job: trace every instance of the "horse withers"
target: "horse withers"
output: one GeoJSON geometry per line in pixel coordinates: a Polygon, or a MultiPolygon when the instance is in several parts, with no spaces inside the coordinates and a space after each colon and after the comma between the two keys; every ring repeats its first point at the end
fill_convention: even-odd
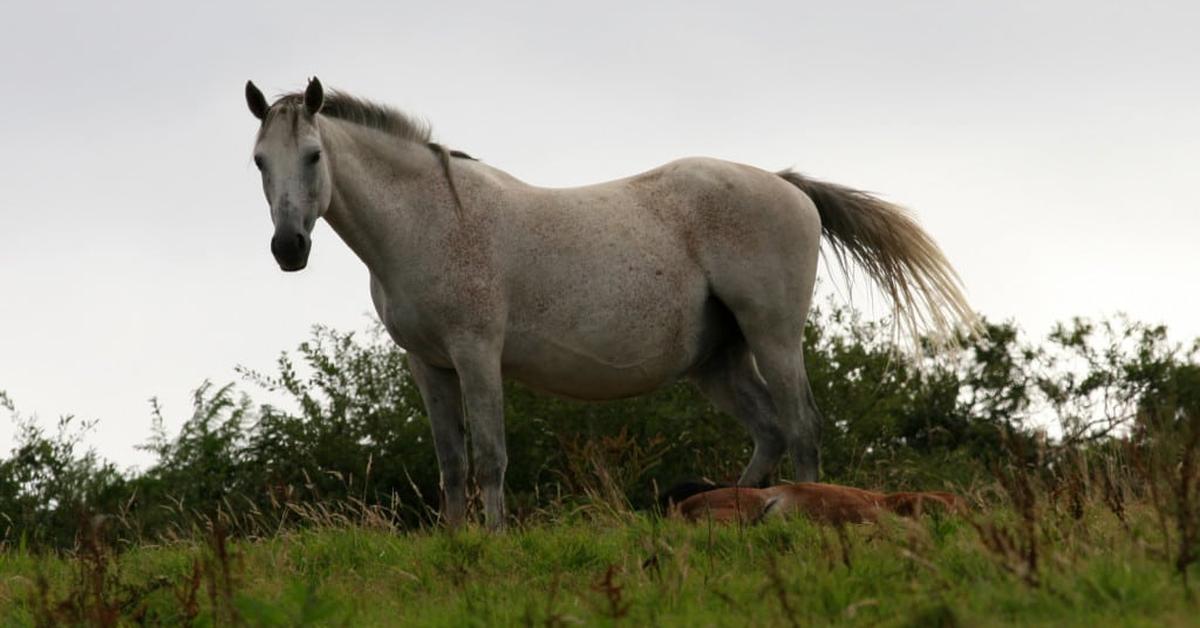
{"type": "Polygon", "coordinates": [[[391,108],[323,88],[315,77],[302,92],[286,94],[270,104],[253,83],[246,83],[246,103],[260,123],[253,153],[275,228],[270,248],[281,269],[294,272],[308,265],[315,221],[322,217],[369,268],[372,303],[389,334],[405,352],[431,421],[444,495],[442,517],[453,526],[465,518],[467,471],[465,430],[470,429],[475,469],[488,526],[504,524],[503,482],[507,462],[501,381],[509,377],[541,391],[583,400],[615,399],[647,393],[679,377],[689,377],[715,406],[745,423],[755,449],[738,483],[759,484],[789,453],[797,481],[819,478],[818,412],[806,377],[801,342],[814,287],[822,234],[839,260],[855,259],[892,300],[898,319],[911,330],[949,335],[955,325],[974,321],[955,273],[934,242],[903,210],[868,194],[787,171],[776,173],[707,157],[682,159],[625,179],[570,189],[548,189],[527,184],[502,171],[431,142],[429,128],[391,108]]]}

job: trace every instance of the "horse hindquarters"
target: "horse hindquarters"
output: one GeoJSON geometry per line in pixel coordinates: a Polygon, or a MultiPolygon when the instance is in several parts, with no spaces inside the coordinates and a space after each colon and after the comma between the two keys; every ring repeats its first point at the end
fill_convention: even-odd
{"type": "Polygon", "coordinates": [[[767,489],[739,488],[722,488],[701,493],[688,498],[675,507],[671,513],[691,522],[705,521],[753,523],[759,521],[766,511],[769,493],[767,489]]]}
{"type": "MultiPolygon", "coordinates": [[[[819,473],[819,415],[808,384],[803,355],[803,334],[815,283],[821,232],[820,216],[815,206],[804,194],[774,174],[746,166],[699,159],[690,165],[694,173],[688,183],[697,189],[684,224],[685,238],[694,243],[695,257],[707,278],[711,294],[730,312],[753,359],[748,367],[756,383],[763,384],[776,418],[775,428],[759,428],[755,435],[756,453],[742,478],[753,481],[763,474],[763,468],[778,458],[772,449],[785,447],[792,458],[796,481],[816,481],[819,473]]],[[[755,422],[744,407],[737,415],[755,431],[755,422]]]]}

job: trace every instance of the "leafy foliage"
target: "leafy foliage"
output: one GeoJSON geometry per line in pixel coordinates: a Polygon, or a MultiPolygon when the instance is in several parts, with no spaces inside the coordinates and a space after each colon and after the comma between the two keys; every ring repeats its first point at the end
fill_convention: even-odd
{"type": "Polygon", "coordinates": [[[77,525],[86,512],[112,512],[120,509],[122,498],[128,495],[129,484],[115,466],[100,459],[93,450],[81,450],[81,438],[94,424],[78,422],[72,415],[61,418],[53,435],[47,434],[34,418],[19,415],[8,395],[0,391],[0,408],[6,409],[18,426],[17,442],[8,457],[0,461],[0,539],[16,540],[22,544],[37,545],[72,540],[77,525]]]}
{"type": "MultiPolygon", "coordinates": [[[[294,351],[281,354],[273,374],[241,369],[242,385],[204,383],[194,392],[192,413],[173,437],[157,403],[152,408],[156,428],[143,447],[157,458],[147,470],[123,473],[80,445],[89,426],[66,416],[52,434],[18,413],[6,395],[0,403],[20,425],[16,447],[0,464],[0,543],[24,543],[32,547],[71,547],[85,518],[99,514],[121,519],[120,533],[135,539],[187,534],[197,522],[240,516],[255,523],[232,527],[234,533],[269,533],[265,526],[302,525],[304,509],[342,503],[368,508],[393,525],[420,526],[434,521],[439,498],[438,472],[427,416],[403,355],[379,329],[353,334],[319,326],[294,351]],[[251,392],[282,402],[255,404],[251,392]]],[[[1016,463],[1051,474],[1062,474],[1062,457],[1047,451],[1043,425],[1059,425],[1060,445],[1110,452],[1145,440],[1147,416],[1171,416],[1178,425],[1200,395],[1199,344],[1186,350],[1169,342],[1165,329],[1119,319],[1096,324],[1080,320],[1058,327],[1040,347],[1029,344],[1012,323],[987,323],[985,334],[961,339],[961,348],[947,355],[899,359],[887,325],[863,320],[850,309],[827,306],[815,312],[806,333],[805,354],[812,387],[822,414],[822,470],[827,480],[888,489],[968,487],[990,478],[997,465],[1016,463]]],[[[584,404],[538,395],[516,384],[507,384],[505,402],[509,464],[507,485],[517,518],[532,517],[548,506],[606,502],[619,506],[650,507],[658,489],[692,477],[734,480],[752,451],[749,437],[737,421],[719,413],[686,381],[649,395],[617,402],[584,404]]],[[[1184,454],[1165,451],[1168,462],[1184,454]]]]}

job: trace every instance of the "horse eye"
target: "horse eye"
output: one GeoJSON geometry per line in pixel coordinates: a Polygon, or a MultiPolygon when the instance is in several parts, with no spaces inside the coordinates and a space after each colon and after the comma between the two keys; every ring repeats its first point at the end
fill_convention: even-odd
{"type": "Polygon", "coordinates": [[[307,164],[311,165],[316,164],[320,160],[321,156],[321,151],[314,151],[307,155],[305,160],[307,164]]]}

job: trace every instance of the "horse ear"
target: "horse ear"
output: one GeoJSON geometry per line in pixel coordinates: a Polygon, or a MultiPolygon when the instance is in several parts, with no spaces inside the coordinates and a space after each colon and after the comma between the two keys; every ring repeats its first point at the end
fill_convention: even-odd
{"type": "Polygon", "coordinates": [[[322,108],[324,97],[323,87],[318,78],[314,76],[310,80],[305,93],[305,104],[306,110],[310,116],[315,116],[322,108]]]}
{"type": "Polygon", "coordinates": [[[247,81],[245,89],[245,95],[247,103],[252,114],[257,118],[261,120],[265,120],[269,106],[262,92],[254,85],[252,81],[247,81]]]}

